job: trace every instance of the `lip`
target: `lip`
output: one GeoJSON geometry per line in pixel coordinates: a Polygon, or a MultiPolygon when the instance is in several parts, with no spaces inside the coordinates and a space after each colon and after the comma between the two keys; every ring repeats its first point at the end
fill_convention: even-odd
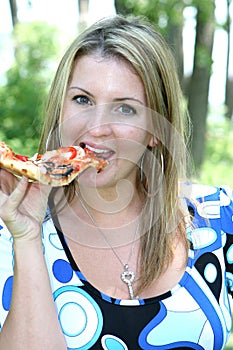
{"type": "Polygon", "coordinates": [[[90,150],[94,152],[97,157],[100,157],[107,160],[111,158],[115,152],[115,151],[109,148],[104,147],[101,145],[99,145],[91,143],[85,142],[81,142],[80,145],[82,144],[82,147],[84,143],[85,145],[85,147],[90,150]]]}

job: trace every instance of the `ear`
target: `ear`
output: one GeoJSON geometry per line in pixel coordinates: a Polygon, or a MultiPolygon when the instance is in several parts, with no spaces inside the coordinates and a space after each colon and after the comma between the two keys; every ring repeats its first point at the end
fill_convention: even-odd
{"type": "Polygon", "coordinates": [[[153,136],[152,135],[149,141],[148,146],[151,146],[149,147],[153,148],[158,145],[158,141],[157,138],[156,138],[153,136]]]}

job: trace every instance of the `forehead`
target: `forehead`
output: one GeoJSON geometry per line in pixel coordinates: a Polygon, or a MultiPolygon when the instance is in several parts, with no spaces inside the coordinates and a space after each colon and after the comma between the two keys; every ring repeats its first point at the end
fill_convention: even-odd
{"type": "MultiPolygon", "coordinates": [[[[122,71],[122,74],[130,75],[136,79],[141,80],[138,74],[132,64],[125,59],[117,56],[104,56],[97,52],[95,53],[86,55],[79,57],[75,60],[71,74],[71,79],[76,78],[82,73],[89,75],[95,71],[97,75],[99,71],[105,70],[109,71],[110,70],[117,72],[119,75],[119,71],[122,71]]],[[[103,79],[105,76],[103,74],[103,79]]]]}
{"type": "Polygon", "coordinates": [[[78,86],[94,94],[97,93],[107,94],[108,92],[115,95],[114,98],[126,96],[141,98],[145,104],[145,90],[141,79],[132,65],[127,61],[121,58],[113,56],[104,57],[99,54],[93,54],[91,55],[86,55],[81,57],[76,60],[71,77],[68,88],[78,86]]]}

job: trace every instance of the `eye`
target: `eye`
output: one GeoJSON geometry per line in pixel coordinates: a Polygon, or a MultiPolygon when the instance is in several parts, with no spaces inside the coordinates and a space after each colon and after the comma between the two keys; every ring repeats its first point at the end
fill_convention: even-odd
{"type": "Polygon", "coordinates": [[[118,109],[119,112],[124,115],[128,116],[132,116],[136,114],[137,114],[136,109],[133,107],[127,104],[122,104],[124,105],[121,105],[118,109]]]}
{"type": "Polygon", "coordinates": [[[71,99],[81,105],[91,105],[91,101],[90,100],[87,96],[83,95],[77,95],[75,96],[71,99]]]}

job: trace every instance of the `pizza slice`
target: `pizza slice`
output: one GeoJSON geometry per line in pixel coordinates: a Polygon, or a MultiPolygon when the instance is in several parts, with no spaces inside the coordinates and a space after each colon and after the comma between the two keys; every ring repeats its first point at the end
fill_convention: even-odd
{"type": "Polygon", "coordinates": [[[67,185],[73,181],[79,174],[89,167],[96,168],[99,173],[104,167],[108,165],[108,161],[101,158],[96,154],[83,146],[83,147],[78,146],[60,147],[55,150],[47,151],[43,154],[35,154],[32,158],[14,153],[12,149],[3,142],[0,142],[0,167],[6,169],[14,174],[21,176],[25,176],[30,179],[36,181],[55,187],[67,185]]]}

